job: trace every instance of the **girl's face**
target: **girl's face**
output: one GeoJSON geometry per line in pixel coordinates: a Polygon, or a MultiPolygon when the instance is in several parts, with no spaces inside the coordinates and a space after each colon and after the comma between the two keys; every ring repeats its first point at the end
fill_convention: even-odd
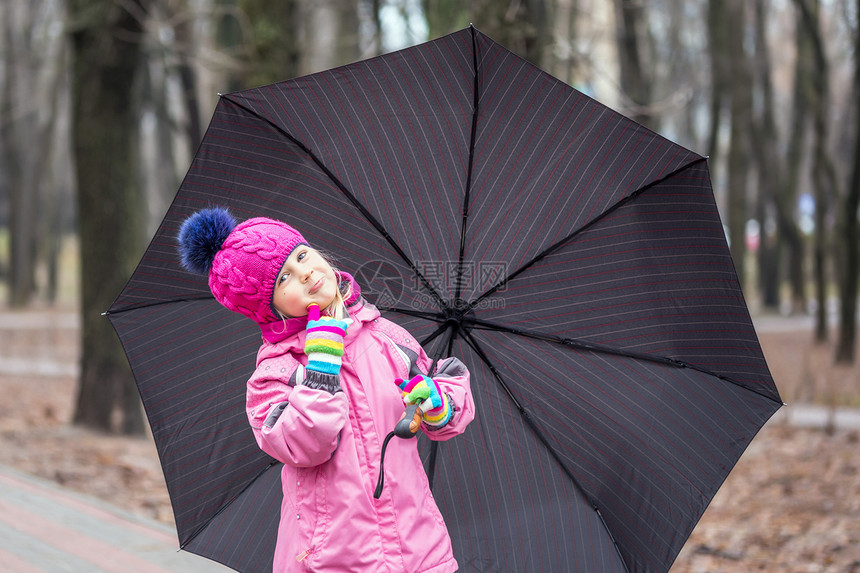
{"type": "Polygon", "coordinates": [[[338,286],[334,271],[328,263],[317,251],[306,245],[298,245],[290,254],[277,277],[273,294],[273,307],[288,317],[298,317],[307,315],[308,304],[317,303],[321,309],[325,309],[334,301],[338,286]]]}

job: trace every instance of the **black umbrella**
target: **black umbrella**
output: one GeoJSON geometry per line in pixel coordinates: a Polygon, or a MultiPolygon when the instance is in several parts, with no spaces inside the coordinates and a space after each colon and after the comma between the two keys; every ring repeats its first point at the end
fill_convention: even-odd
{"type": "Polygon", "coordinates": [[[470,28],[422,45],[333,70],[221,97],[199,152],[140,265],[109,311],[136,376],[162,461],[182,547],[244,571],[269,571],[280,505],[279,466],[257,448],[244,415],[244,391],[260,339],[256,324],[217,305],[203,280],[180,269],[174,248],[180,221],[210,204],[228,206],[238,217],[269,216],[295,224],[315,247],[332,252],[342,269],[357,274],[365,293],[388,317],[409,329],[432,355],[458,355],[470,368],[478,415],[464,436],[437,446],[422,441],[420,447],[462,571],[666,571],[724,479],[756,432],[782,404],[758,343],[727,248],[704,159],[586,97],[470,28]]]}

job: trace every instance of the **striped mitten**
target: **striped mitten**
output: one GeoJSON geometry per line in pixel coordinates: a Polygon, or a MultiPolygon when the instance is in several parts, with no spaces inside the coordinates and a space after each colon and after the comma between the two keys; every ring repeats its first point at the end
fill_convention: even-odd
{"type": "Polygon", "coordinates": [[[395,380],[403,393],[404,403],[409,404],[419,403],[425,424],[437,429],[448,423],[453,413],[448,396],[442,392],[435,380],[427,376],[417,375],[408,381],[400,379],[395,380]]]}
{"type": "Polygon", "coordinates": [[[305,368],[306,374],[303,384],[309,386],[327,390],[333,394],[340,390],[339,376],[344,350],[344,339],[348,326],[347,322],[326,316],[321,317],[318,306],[312,305],[309,310],[304,351],[308,358],[308,362],[305,368]]]}

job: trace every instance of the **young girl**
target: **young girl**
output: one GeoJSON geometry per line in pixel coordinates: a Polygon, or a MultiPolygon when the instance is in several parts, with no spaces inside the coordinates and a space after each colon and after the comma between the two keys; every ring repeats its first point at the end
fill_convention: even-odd
{"type": "Polygon", "coordinates": [[[441,360],[431,378],[431,361],[412,335],[381,316],[376,308],[361,297],[359,286],[349,274],[338,271],[291,226],[269,218],[252,218],[239,225],[226,209],[215,208],[198,211],[184,222],[179,234],[179,252],[185,269],[208,275],[210,289],[219,303],[256,321],[264,339],[258,353],[256,370],[247,383],[247,414],[259,447],[284,464],[281,475],[283,498],[274,565],[274,572],[304,571],[392,573],[411,572],[446,573],[458,570],[447,529],[430,491],[414,440],[392,439],[385,455],[385,486],[378,500],[374,497],[383,441],[404,413],[404,404],[421,403],[424,433],[432,440],[446,440],[462,432],[475,415],[467,369],[457,358],[441,360]]]}

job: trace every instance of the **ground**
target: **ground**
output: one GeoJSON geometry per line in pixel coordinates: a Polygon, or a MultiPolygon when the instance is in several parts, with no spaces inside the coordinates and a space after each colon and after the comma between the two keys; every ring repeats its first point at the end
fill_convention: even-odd
{"type": "MultiPolygon", "coordinates": [[[[856,456],[860,431],[832,427],[829,431],[797,428],[773,421],[760,432],[718,493],[676,561],[671,573],[752,571],[860,573],[860,457],[856,456]]],[[[149,437],[125,438],[92,433],[69,425],[75,396],[75,365],[78,349],[76,319],[73,312],[32,311],[13,313],[0,309],[0,463],[167,523],[172,523],[172,512],[154,445],[149,437]]],[[[834,367],[831,347],[811,345],[811,330],[776,319],[760,331],[760,338],[769,364],[785,401],[790,404],[808,402],[860,406],[860,367],[834,367]]]]}

